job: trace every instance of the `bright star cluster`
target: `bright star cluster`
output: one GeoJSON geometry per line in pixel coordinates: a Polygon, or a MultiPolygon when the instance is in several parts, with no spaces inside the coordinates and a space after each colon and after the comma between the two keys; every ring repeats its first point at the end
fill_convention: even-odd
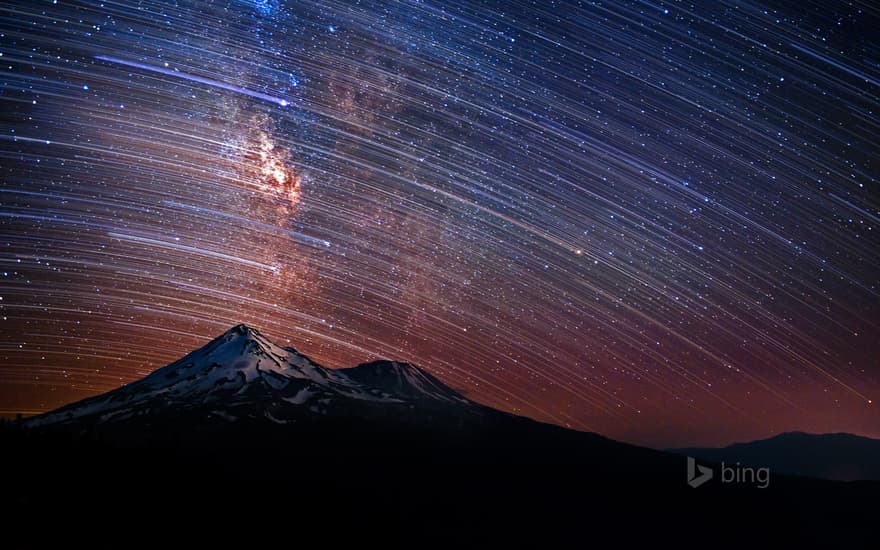
{"type": "Polygon", "coordinates": [[[0,412],[33,414],[134,381],[242,321],[334,368],[380,357],[414,362],[479,402],[520,414],[641,444],[668,446],[725,443],[789,430],[853,432],[880,437],[876,397],[880,388],[880,194],[877,181],[880,95],[880,10],[863,2],[493,1],[120,1],[12,0],[0,7],[0,412]]]}

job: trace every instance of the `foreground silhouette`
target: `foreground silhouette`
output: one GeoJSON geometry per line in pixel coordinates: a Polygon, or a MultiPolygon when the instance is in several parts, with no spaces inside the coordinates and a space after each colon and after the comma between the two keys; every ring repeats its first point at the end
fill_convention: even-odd
{"type": "Polygon", "coordinates": [[[255,330],[240,324],[200,349],[132,384],[5,428],[3,462],[7,532],[16,547],[37,547],[58,543],[107,546],[282,543],[290,547],[311,539],[330,547],[351,544],[390,547],[584,547],[604,541],[623,543],[669,541],[685,545],[717,546],[763,542],[782,532],[787,542],[862,545],[873,532],[874,508],[880,485],[874,482],[842,483],[774,475],[767,488],[709,480],[696,489],[688,485],[685,457],[615,442],[595,434],[572,431],[494,410],[466,399],[429,374],[409,364],[381,361],[341,370],[326,369],[290,348],[277,347],[255,330]]]}

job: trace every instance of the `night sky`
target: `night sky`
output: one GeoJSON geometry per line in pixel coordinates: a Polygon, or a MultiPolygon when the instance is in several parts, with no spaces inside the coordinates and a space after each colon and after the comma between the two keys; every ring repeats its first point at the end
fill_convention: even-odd
{"type": "Polygon", "coordinates": [[[651,446],[719,444],[789,431],[845,431],[880,437],[880,194],[877,181],[880,145],[880,14],[877,4],[804,0],[793,2],[332,1],[19,1],[0,3],[0,412],[33,414],[137,380],[242,321],[330,367],[350,366],[379,356],[414,362],[479,402],[535,418],[651,446]]]}

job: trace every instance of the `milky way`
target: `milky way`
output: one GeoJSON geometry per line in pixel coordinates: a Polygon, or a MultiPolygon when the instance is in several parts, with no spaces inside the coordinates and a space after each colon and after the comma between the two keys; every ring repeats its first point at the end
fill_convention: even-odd
{"type": "Polygon", "coordinates": [[[708,444],[768,436],[783,430],[847,431],[880,436],[876,397],[880,390],[880,196],[877,185],[880,48],[870,37],[880,26],[876,4],[817,2],[464,2],[422,1],[378,2],[143,2],[20,1],[0,4],[0,175],[0,357],[0,412],[32,414],[136,380],[241,321],[333,368],[382,357],[415,362],[477,401],[535,418],[649,445],[708,444]]]}

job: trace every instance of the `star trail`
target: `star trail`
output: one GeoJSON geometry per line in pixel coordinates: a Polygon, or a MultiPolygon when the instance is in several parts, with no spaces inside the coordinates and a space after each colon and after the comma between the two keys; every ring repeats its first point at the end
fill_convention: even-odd
{"type": "Polygon", "coordinates": [[[477,401],[534,418],[651,446],[719,444],[792,430],[853,432],[880,438],[876,398],[880,390],[880,196],[877,178],[880,94],[880,8],[867,2],[799,2],[339,1],[29,1],[0,3],[0,413],[33,414],[134,381],[242,321],[333,368],[381,357],[414,362],[477,401]]]}

